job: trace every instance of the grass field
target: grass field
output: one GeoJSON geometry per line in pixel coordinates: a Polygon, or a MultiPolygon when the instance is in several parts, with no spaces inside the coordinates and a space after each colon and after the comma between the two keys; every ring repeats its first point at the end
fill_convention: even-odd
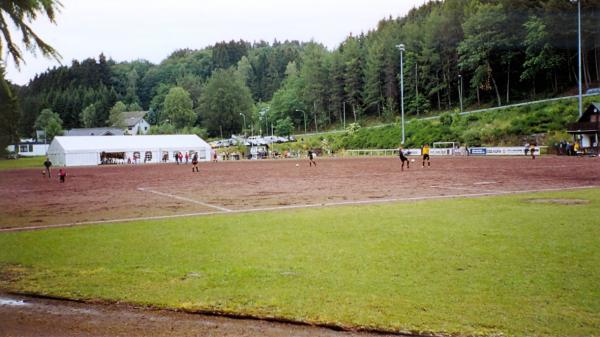
{"type": "Polygon", "coordinates": [[[4,170],[24,168],[36,168],[44,169],[43,164],[46,158],[42,156],[40,157],[24,157],[17,159],[4,159],[0,160],[0,170],[4,170]]]}
{"type": "Polygon", "coordinates": [[[587,336],[600,334],[600,219],[595,215],[600,204],[600,189],[569,192],[327,208],[175,219],[5,234],[0,235],[0,288],[80,299],[99,299],[190,310],[221,312],[396,331],[429,332],[462,335],[492,335],[587,336]],[[584,204],[531,203],[530,198],[575,198],[590,201],[584,204]]]}

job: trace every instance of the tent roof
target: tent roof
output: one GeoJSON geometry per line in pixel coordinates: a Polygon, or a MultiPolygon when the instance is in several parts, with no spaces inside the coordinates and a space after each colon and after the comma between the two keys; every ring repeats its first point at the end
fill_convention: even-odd
{"type": "Polygon", "coordinates": [[[182,149],[181,150],[200,148],[210,148],[210,145],[196,135],[142,135],[138,136],[112,136],[108,137],[86,136],[73,137],[63,136],[59,136],[55,137],[52,143],[58,145],[65,153],[72,152],[102,151],[111,152],[121,152],[130,151],[182,149]]]}

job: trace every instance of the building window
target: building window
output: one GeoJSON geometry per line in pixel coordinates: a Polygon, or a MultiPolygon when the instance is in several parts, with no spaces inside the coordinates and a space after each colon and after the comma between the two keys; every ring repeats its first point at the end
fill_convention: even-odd
{"type": "Polygon", "coordinates": [[[128,130],[130,130],[130,131],[134,128],[130,126],[129,128],[128,126],[128,130]]]}
{"type": "Polygon", "coordinates": [[[27,144],[23,144],[25,145],[19,145],[19,152],[21,153],[32,152],[29,149],[29,145],[27,144]]]}

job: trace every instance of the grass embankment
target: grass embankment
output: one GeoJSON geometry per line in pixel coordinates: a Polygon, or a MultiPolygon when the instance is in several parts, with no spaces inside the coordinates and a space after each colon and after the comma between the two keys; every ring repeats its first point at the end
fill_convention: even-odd
{"type": "Polygon", "coordinates": [[[167,307],[286,318],[294,320],[393,330],[425,331],[461,335],[489,335],[588,336],[600,334],[600,218],[595,215],[600,204],[600,189],[573,192],[346,207],[188,218],[4,234],[0,235],[0,285],[6,289],[82,299],[101,299],[167,307]],[[530,198],[583,198],[591,202],[580,205],[563,205],[526,202],[530,198]]]}
{"type": "MultiPolygon", "coordinates": [[[[542,141],[544,145],[550,146],[561,140],[574,140],[566,132],[566,125],[577,120],[577,98],[562,100],[508,108],[461,116],[457,114],[445,113],[439,119],[431,120],[423,120],[413,119],[405,125],[406,147],[419,147],[426,143],[430,143],[442,141],[457,141],[471,146],[522,145],[525,139],[532,141],[542,141]],[[538,136],[546,133],[546,137],[538,136]]],[[[277,147],[281,150],[290,149],[322,148],[338,151],[342,149],[363,149],[372,148],[381,149],[398,148],[402,133],[400,123],[379,127],[361,128],[354,132],[350,132],[302,137],[305,141],[294,144],[282,144],[277,147]]],[[[583,104],[585,110],[590,103],[600,101],[600,96],[584,97],[583,104]]]]}
{"type": "Polygon", "coordinates": [[[44,169],[43,163],[44,163],[46,157],[42,156],[37,157],[23,157],[16,159],[4,159],[0,160],[0,170],[5,170],[25,168],[37,168],[44,169]]]}

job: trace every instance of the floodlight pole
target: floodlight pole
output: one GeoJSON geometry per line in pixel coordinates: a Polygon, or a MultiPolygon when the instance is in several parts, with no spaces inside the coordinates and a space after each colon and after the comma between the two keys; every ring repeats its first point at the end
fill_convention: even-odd
{"type": "MultiPolygon", "coordinates": [[[[265,119],[265,133],[267,137],[269,133],[268,132],[269,129],[268,124],[268,112],[270,109],[270,107],[264,107],[258,112],[260,113],[260,117],[264,117],[265,119]]],[[[261,134],[262,136],[262,131],[261,134]]]]}
{"type": "Polygon", "coordinates": [[[415,103],[416,109],[416,113],[418,117],[419,115],[419,102],[418,81],[418,64],[419,63],[415,62],[415,92],[416,100],[415,98],[416,104],[415,103]]]}
{"type": "Polygon", "coordinates": [[[300,109],[296,109],[295,111],[304,113],[303,114],[304,120],[304,134],[308,133],[307,132],[307,126],[306,117],[306,113],[305,111],[300,109]]]}
{"type": "Polygon", "coordinates": [[[578,101],[579,117],[583,116],[582,115],[582,66],[581,43],[581,0],[577,0],[578,6],[578,69],[579,74],[578,83],[578,101]]]}
{"type": "Polygon", "coordinates": [[[346,110],[345,105],[346,107],[346,103],[344,100],[343,105],[343,128],[345,131],[346,127],[346,110]]]}
{"type": "Polygon", "coordinates": [[[401,90],[400,89],[401,96],[401,115],[402,135],[402,139],[401,144],[405,144],[405,135],[404,114],[404,92],[403,71],[403,53],[405,50],[405,46],[404,44],[400,44],[396,46],[400,51],[400,72],[401,90]]]}
{"type": "Polygon", "coordinates": [[[244,131],[246,128],[246,119],[244,114],[242,113],[239,114],[243,117],[243,123],[244,127],[243,128],[244,130],[242,130],[242,134],[243,132],[244,134],[245,135],[244,131]]]}
{"type": "Polygon", "coordinates": [[[463,78],[461,74],[459,74],[458,77],[459,77],[460,85],[459,91],[460,105],[460,111],[462,114],[463,110],[463,78]]]}
{"type": "Polygon", "coordinates": [[[316,101],[313,102],[313,107],[315,122],[315,132],[318,133],[317,116],[316,105],[316,101]]]}

